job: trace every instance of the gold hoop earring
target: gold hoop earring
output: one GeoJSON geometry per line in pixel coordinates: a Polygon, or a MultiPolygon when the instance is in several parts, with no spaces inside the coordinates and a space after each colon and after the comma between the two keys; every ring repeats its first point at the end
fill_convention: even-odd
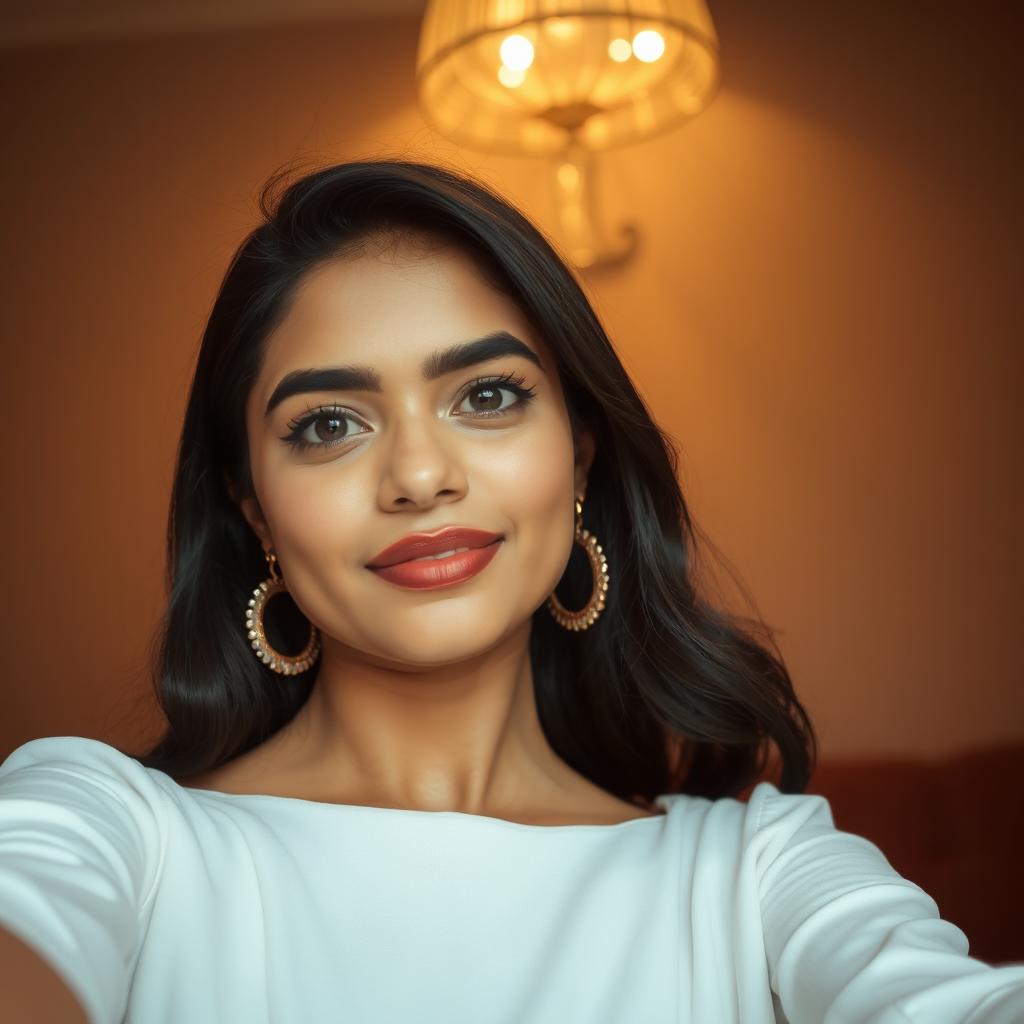
{"type": "Polygon", "coordinates": [[[547,605],[556,621],[565,628],[574,631],[589,629],[604,610],[609,583],[608,564],[602,548],[593,534],[582,528],[582,502],[577,499],[575,503],[576,520],[574,541],[583,547],[589,560],[594,580],[591,596],[586,605],[578,611],[574,612],[565,609],[553,591],[547,600],[547,605]]]}
{"type": "Polygon", "coordinates": [[[310,622],[310,636],[306,646],[300,654],[291,656],[280,653],[271,646],[267,638],[263,621],[264,610],[268,601],[278,593],[287,592],[287,588],[276,567],[277,557],[271,552],[265,554],[270,570],[270,578],[260,583],[249,600],[245,615],[247,636],[258,658],[276,672],[286,675],[293,675],[307,670],[317,658],[320,648],[319,631],[310,622]]]}

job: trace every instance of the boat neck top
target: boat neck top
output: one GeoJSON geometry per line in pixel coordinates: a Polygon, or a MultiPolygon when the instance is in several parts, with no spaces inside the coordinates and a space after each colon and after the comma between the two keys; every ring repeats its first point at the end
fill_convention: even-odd
{"type": "Polygon", "coordinates": [[[93,1024],[654,1024],[1004,1024],[1024,1020],[1024,965],[992,966],[969,956],[967,937],[920,887],[899,875],[870,840],[837,829],[824,796],[782,793],[770,782],[757,783],[747,801],[665,793],[654,801],[666,813],[609,824],[537,825],[469,813],[338,804],[265,794],[241,794],[186,787],[99,740],[64,736],[31,740],[0,764],[0,924],[37,951],[69,985],[93,1024]]]}
{"type": "Polygon", "coordinates": [[[305,798],[272,794],[248,793],[237,793],[184,785],[177,783],[163,772],[156,772],[185,792],[194,794],[200,799],[206,795],[237,800],[257,800],[293,802],[319,808],[341,808],[349,810],[368,810],[377,812],[418,815],[450,814],[529,829],[569,828],[580,829],[613,829],[643,821],[660,821],[665,817],[671,805],[673,794],[661,794],[651,802],[661,808],[661,813],[641,816],[614,823],[587,823],[543,824],[522,822],[473,812],[428,810],[413,808],[398,808],[315,800],[305,798]]]}

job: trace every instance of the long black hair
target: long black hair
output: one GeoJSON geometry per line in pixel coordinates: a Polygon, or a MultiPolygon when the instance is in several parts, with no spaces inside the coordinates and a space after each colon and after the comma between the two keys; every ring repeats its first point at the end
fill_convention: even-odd
{"type": "MultiPolygon", "coordinates": [[[[252,493],[244,410],[270,333],[282,319],[303,275],[375,234],[440,236],[465,248],[486,276],[517,303],[557,361],[572,427],[591,430],[597,446],[587,483],[583,525],[596,535],[609,561],[611,584],[603,614],[588,631],[562,629],[544,604],[532,616],[530,654],[540,723],[553,749],[571,767],[619,798],[649,801],[660,793],[683,792],[709,797],[736,796],[760,779],[776,747],[781,760],[780,790],[804,791],[818,755],[815,733],[764,621],[726,613],[697,591],[697,534],[677,479],[678,456],[672,440],[659,429],[639,396],[578,282],[541,231],[485,184],[439,166],[390,160],[330,165],[289,183],[287,170],[272,175],[259,195],[263,221],[239,246],[222,281],[203,336],[180,439],[168,527],[168,604],[154,644],[154,678],[158,702],[168,722],[161,738],[138,761],[181,779],[209,770],[261,743],[291,719],[309,696],[319,663],[300,675],[282,677],[257,659],[241,626],[250,592],[267,574],[261,545],[235,502],[252,493]]],[[[556,593],[568,608],[582,607],[592,591],[590,566],[576,544],[556,593]]],[[[294,652],[304,645],[309,625],[297,614],[280,622],[278,648],[294,652]]]]}

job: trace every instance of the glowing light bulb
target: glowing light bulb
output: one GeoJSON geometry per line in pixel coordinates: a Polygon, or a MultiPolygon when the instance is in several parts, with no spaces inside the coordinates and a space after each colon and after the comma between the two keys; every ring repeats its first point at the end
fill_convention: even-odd
{"type": "Polygon", "coordinates": [[[632,54],[632,48],[629,41],[623,38],[616,38],[611,41],[608,46],[608,55],[612,60],[620,63],[628,60],[632,54]]]}
{"type": "Polygon", "coordinates": [[[499,52],[502,63],[509,69],[513,71],[523,72],[530,67],[534,58],[534,48],[531,42],[524,36],[516,34],[506,37],[500,45],[499,52]]]}
{"type": "Polygon", "coordinates": [[[650,29],[638,32],[633,38],[632,49],[635,56],[640,60],[647,63],[651,63],[658,60],[663,54],[665,50],[665,42],[662,36],[657,31],[650,29]]]}

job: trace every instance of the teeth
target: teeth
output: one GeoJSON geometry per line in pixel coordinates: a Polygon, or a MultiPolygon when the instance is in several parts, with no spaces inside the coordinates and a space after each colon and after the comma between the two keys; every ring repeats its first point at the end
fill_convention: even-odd
{"type": "Polygon", "coordinates": [[[469,547],[462,547],[445,552],[413,559],[413,561],[430,560],[435,560],[448,557],[456,553],[469,550],[469,547]]]}

